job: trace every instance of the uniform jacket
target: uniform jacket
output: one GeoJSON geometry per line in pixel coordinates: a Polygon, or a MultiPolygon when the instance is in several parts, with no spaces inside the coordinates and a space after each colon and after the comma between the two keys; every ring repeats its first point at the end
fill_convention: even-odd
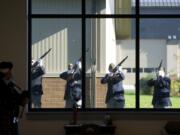
{"type": "Polygon", "coordinates": [[[62,79],[66,80],[65,92],[64,96],[64,100],[71,99],[73,100],[75,95],[77,95],[80,99],[81,97],[81,72],[79,71],[75,71],[77,72],[73,73],[73,77],[74,75],[73,79],[69,80],[68,81],[68,77],[72,75],[72,72],[70,72],[66,71],[66,72],[61,73],[59,77],[62,79]]]}
{"type": "Polygon", "coordinates": [[[65,92],[64,96],[64,100],[71,99],[72,99],[71,93],[72,89],[72,85],[74,81],[75,80],[68,80],[68,77],[73,74],[69,73],[68,72],[68,71],[64,72],[59,75],[60,78],[66,80],[65,92]]]}
{"type": "Polygon", "coordinates": [[[171,80],[167,77],[163,77],[159,76],[158,79],[154,80],[152,79],[148,81],[148,85],[150,86],[154,86],[154,90],[153,95],[152,104],[155,105],[171,106],[170,96],[170,92],[171,80]]]}
{"type": "Polygon", "coordinates": [[[43,66],[42,67],[42,62],[41,60],[40,64],[31,71],[32,72],[31,79],[32,79],[31,82],[31,92],[33,95],[37,95],[38,96],[43,94],[42,83],[42,77],[45,73],[45,70],[43,66]]]}
{"type": "Polygon", "coordinates": [[[121,72],[119,72],[115,74],[115,76],[110,78],[108,73],[107,75],[106,73],[105,77],[102,78],[101,81],[102,84],[106,84],[107,82],[108,88],[106,96],[106,102],[105,100],[106,104],[109,100],[109,99],[114,98],[117,100],[122,101],[126,100],[124,98],[124,89],[122,84],[122,80],[126,79],[125,78],[124,74],[121,72]]]}

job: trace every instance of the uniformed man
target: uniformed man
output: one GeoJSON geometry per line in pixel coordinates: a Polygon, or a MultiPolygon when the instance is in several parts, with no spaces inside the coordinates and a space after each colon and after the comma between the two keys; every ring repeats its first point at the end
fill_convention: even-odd
{"type": "Polygon", "coordinates": [[[73,65],[74,64],[69,64],[68,67],[68,71],[66,71],[60,74],[60,78],[65,80],[67,81],[66,84],[65,91],[64,100],[66,100],[65,107],[67,108],[71,108],[76,107],[80,108],[82,104],[81,99],[82,99],[81,84],[81,61],[79,60],[73,65]]]}
{"type": "Polygon", "coordinates": [[[106,96],[106,101],[105,101],[107,105],[107,108],[124,108],[125,105],[124,90],[122,82],[125,78],[122,68],[118,66],[117,68],[116,66],[116,70],[114,73],[115,66],[112,62],[109,66],[109,73],[105,75],[106,76],[102,78],[101,81],[102,84],[107,84],[108,88],[106,96]]]}
{"type": "Polygon", "coordinates": [[[73,72],[74,72],[73,68],[73,64],[70,63],[68,66],[68,71],[66,71],[60,74],[59,77],[62,79],[66,80],[65,92],[64,96],[65,104],[65,108],[72,108],[73,106],[73,104],[74,100],[73,102],[72,91],[72,85],[74,81],[73,76],[73,72]]]}
{"type": "Polygon", "coordinates": [[[17,85],[12,81],[12,72],[13,64],[10,62],[0,62],[0,135],[18,135],[18,121],[20,117],[22,114],[19,109],[27,104],[28,100],[25,100],[29,98],[29,95],[27,91],[21,91],[17,85]]]}
{"type": "MultiPolygon", "coordinates": [[[[38,64],[34,67],[31,68],[31,80],[32,78],[31,85],[31,99],[32,103],[34,106],[34,108],[41,108],[41,98],[43,94],[42,81],[42,77],[45,73],[45,70],[42,63],[42,60],[40,60],[38,64]]],[[[31,63],[33,67],[33,65],[36,61],[34,60],[33,59],[31,63]]]]}
{"type": "Polygon", "coordinates": [[[171,81],[169,77],[165,76],[165,72],[164,68],[160,68],[160,70],[158,72],[157,77],[156,79],[152,79],[148,81],[148,85],[150,86],[154,86],[154,90],[153,95],[152,104],[154,108],[170,108],[168,107],[172,106],[170,98],[170,91],[171,81]]]}

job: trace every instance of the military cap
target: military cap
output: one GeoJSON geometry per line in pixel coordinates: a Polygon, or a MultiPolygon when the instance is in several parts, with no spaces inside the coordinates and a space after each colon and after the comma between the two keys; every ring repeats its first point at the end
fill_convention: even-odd
{"type": "Polygon", "coordinates": [[[114,69],[115,67],[116,66],[112,63],[110,64],[109,65],[109,69],[114,69]]]}
{"type": "Polygon", "coordinates": [[[2,61],[4,62],[0,62],[0,69],[12,69],[13,67],[13,66],[12,62],[10,62],[2,61]]]}
{"type": "MultiPolygon", "coordinates": [[[[6,62],[2,61],[4,62],[0,62],[0,73],[2,74],[6,74],[7,72],[13,68],[13,64],[10,62],[6,62]]],[[[2,76],[3,75],[1,75],[1,76],[2,76]]]]}

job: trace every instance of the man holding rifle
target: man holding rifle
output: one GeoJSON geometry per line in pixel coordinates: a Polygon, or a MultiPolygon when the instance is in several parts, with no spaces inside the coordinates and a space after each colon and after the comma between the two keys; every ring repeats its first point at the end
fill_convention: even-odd
{"type": "Polygon", "coordinates": [[[78,59],[74,65],[70,63],[68,66],[68,70],[64,72],[59,75],[60,78],[66,80],[65,92],[64,97],[65,102],[66,100],[65,107],[66,108],[80,108],[82,104],[81,102],[82,97],[81,82],[81,70],[82,66],[81,63],[81,59],[82,58],[78,59]]]}
{"type": "Polygon", "coordinates": [[[168,107],[172,106],[170,98],[170,91],[171,81],[169,77],[165,76],[165,71],[163,67],[162,69],[162,59],[161,61],[156,74],[156,79],[152,79],[148,81],[148,85],[150,86],[154,86],[154,90],[153,95],[152,104],[154,108],[170,108],[168,107]]]}
{"type": "Polygon", "coordinates": [[[107,84],[108,86],[108,88],[106,96],[106,101],[105,101],[107,105],[107,108],[124,108],[125,105],[124,90],[122,82],[125,78],[121,65],[128,57],[129,56],[125,57],[115,68],[115,66],[112,62],[109,66],[109,73],[105,75],[106,76],[102,78],[101,83],[103,84],[107,84]]]}
{"type": "Polygon", "coordinates": [[[51,50],[51,48],[46,52],[36,61],[32,59],[31,64],[31,81],[32,79],[31,84],[31,97],[32,103],[34,106],[34,108],[41,108],[41,98],[43,94],[42,83],[42,77],[45,73],[45,70],[42,64],[42,60],[51,50]]]}
{"type": "Polygon", "coordinates": [[[65,104],[65,108],[72,108],[73,106],[73,101],[72,92],[73,88],[72,90],[72,85],[74,80],[73,79],[73,64],[69,63],[71,64],[68,64],[68,70],[60,74],[59,77],[64,80],[66,80],[66,83],[64,96],[65,104]]]}

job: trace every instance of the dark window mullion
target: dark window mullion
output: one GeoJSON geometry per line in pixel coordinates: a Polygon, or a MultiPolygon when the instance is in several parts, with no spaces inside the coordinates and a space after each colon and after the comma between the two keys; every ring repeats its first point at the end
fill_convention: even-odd
{"type": "MultiPolygon", "coordinates": [[[[28,7],[27,12],[28,10],[27,16],[28,22],[27,27],[27,31],[28,37],[27,35],[28,40],[27,43],[28,45],[28,91],[31,92],[30,89],[31,91],[31,83],[29,83],[30,82],[29,80],[31,80],[31,59],[32,55],[31,57],[32,49],[31,51],[32,36],[32,23],[31,12],[32,12],[31,10],[32,6],[31,8],[32,4],[31,6],[31,0],[28,0],[28,2],[27,9],[28,7]]],[[[29,103],[28,106],[28,110],[32,110],[31,105],[31,103],[29,103]]]]}
{"type": "Polygon", "coordinates": [[[85,98],[86,94],[86,74],[85,76],[86,72],[86,67],[85,69],[86,65],[86,50],[85,52],[86,48],[86,32],[85,28],[86,30],[86,26],[85,22],[86,24],[85,18],[86,20],[85,10],[86,12],[86,7],[85,0],[82,0],[82,15],[81,13],[82,25],[81,23],[82,27],[82,34],[81,32],[82,36],[82,109],[83,109],[87,108],[85,106],[86,102],[85,104],[86,99],[85,101],[86,97],[85,98]]]}
{"type": "Polygon", "coordinates": [[[82,18],[82,15],[80,14],[31,14],[31,18],[82,18]]]}
{"type": "Polygon", "coordinates": [[[139,3],[140,5],[139,0],[136,0],[136,42],[135,46],[136,62],[136,109],[139,110],[140,106],[140,94],[139,96],[140,92],[139,77],[140,62],[139,62],[140,60],[139,49],[140,38],[140,34],[139,30],[140,32],[139,27],[140,29],[139,25],[140,26],[139,22],[140,24],[139,11],[140,13],[139,5],[139,3]]]}

